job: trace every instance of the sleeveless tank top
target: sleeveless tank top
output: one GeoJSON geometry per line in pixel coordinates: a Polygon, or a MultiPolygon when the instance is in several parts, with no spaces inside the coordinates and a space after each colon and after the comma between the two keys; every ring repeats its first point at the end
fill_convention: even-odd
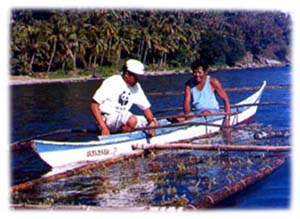
{"type": "Polygon", "coordinates": [[[201,111],[209,110],[213,112],[215,112],[219,111],[219,105],[215,95],[213,91],[212,93],[210,82],[210,76],[208,75],[206,79],[205,84],[202,90],[199,90],[197,89],[195,80],[192,79],[189,84],[191,88],[192,101],[192,105],[195,111],[199,113],[203,112],[201,111]]]}

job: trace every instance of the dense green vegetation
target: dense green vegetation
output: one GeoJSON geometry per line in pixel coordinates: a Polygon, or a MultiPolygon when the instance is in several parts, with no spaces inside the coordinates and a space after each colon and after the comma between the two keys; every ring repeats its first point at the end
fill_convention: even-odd
{"type": "Polygon", "coordinates": [[[106,10],[102,9],[94,10],[12,10],[11,21],[11,75],[34,75],[40,72],[46,72],[50,74],[54,72],[69,72],[69,74],[81,72],[92,74],[96,72],[102,76],[117,71],[127,58],[136,58],[144,62],[149,70],[185,68],[196,58],[200,56],[206,56],[212,64],[222,66],[234,66],[248,54],[258,60],[261,57],[287,62],[290,55],[289,47],[290,47],[291,24],[290,16],[284,13],[276,11],[191,11],[175,10],[171,11],[155,10],[106,10]]]}

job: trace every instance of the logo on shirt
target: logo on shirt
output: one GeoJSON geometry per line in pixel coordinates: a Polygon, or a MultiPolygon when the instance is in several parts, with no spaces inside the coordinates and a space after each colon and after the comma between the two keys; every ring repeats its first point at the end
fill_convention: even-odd
{"type": "Polygon", "coordinates": [[[131,94],[131,93],[124,91],[119,95],[119,99],[118,101],[121,106],[124,106],[128,104],[129,97],[131,94]]]}

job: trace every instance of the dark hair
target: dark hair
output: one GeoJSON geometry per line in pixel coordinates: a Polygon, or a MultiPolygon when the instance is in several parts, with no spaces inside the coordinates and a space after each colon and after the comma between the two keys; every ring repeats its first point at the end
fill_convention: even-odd
{"type": "Polygon", "coordinates": [[[122,68],[122,75],[124,75],[127,71],[127,74],[132,75],[136,75],[136,74],[128,70],[128,68],[126,64],[124,64],[122,68]]]}
{"type": "Polygon", "coordinates": [[[125,63],[122,68],[123,73],[125,73],[127,71],[127,67],[125,63]]]}
{"type": "Polygon", "coordinates": [[[202,58],[196,60],[192,63],[191,67],[193,71],[199,67],[200,67],[200,65],[205,72],[208,68],[208,64],[206,59],[202,58]]]}

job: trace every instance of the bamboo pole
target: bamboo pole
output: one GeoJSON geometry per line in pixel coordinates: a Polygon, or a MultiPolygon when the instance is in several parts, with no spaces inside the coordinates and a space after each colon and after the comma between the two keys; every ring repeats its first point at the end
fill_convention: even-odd
{"type": "Polygon", "coordinates": [[[66,172],[59,173],[45,177],[40,178],[25,182],[17,185],[13,185],[11,188],[11,192],[15,192],[31,188],[38,185],[39,184],[46,183],[78,174],[91,170],[98,167],[102,165],[108,166],[118,162],[132,158],[139,157],[143,155],[144,153],[141,149],[140,151],[128,152],[130,153],[123,154],[110,159],[96,162],[92,162],[78,167],[74,169],[65,171],[66,172]]]}
{"type": "MultiPolygon", "coordinates": [[[[162,212],[181,212],[187,209],[186,208],[186,207],[169,206],[165,207],[155,206],[128,206],[108,207],[99,206],[83,205],[50,205],[52,204],[47,205],[21,204],[12,204],[10,207],[14,209],[25,209],[29,210],[29,209],[50,210],[74,210],[95,211],[141,211],[162,212]]],[[[192,207],[194,206],[189,206],[192,207]]]]}
{"type": "Polygon", "coordinates": [[[230,196],[244,189],[248,186],[269,175],[275,170],[280,167],[284,163],[286,159],[284,158],[280,158],[275,161],[277,162],[262,168],[256,172],[251,175],[244,178],[228,186],[226,186],[221,190],[212,194],[206,195],[202,200],[198,201],[197,201],[191,205],[193,207],[187,207],[186,210],[193,210],[201,208],[207,208],[212,207],[221,201],[230,196]]]}
{"type": "Polygon", "coordinates": [[[137,145],[133,145],[132,148],[134,150],[156,150],[177,149],[181,149],[202,150],[213,150],[232,151],[256,151],[277,152],[287,152],[291,150],[291,146],[268,146],[246,145],[221,145],[223,144],[211,145],[193,144],[185,143],[169,143],[165,144],[155,144],[137,145]]]}
{"type": "MultiPolygon", "coordinates": [[[[12,203],[11,208],[16,209],[24,209],[28,210],[32,209],[37,210],[71,210],[98,211],[117,211],[115,210],[122,211],[160,211],[160,207],[151,207],[151,208],[146,206],[144,207],[126,207],[128,206],[120,207],[104,207],[100,206],[82,205],[44,205],[24,204],[13,204],[12,203]]],[[[169,208],[166,210],[170,211],[170,209],[174,211],[180,211],[174,208],[169,208]]]]}
{"type": "Polygon", "coordinates": [[[165,116],[157,117],[158,120],[167,119],[183,118],[188,119],[202,117],[207,117],[218,116],[222,116],[231,115],[229,116],[240,114],[237,112],[232,112],[228,113],[224,112],[219,112],[215,113],[208,114],[200,113],[196,113],[188,115],[183,114],[183,113],[175,115],[169,116],[165,116]]]}
{"type": "MultiPolygon", "coordinates": [[[[269,106],[276,105],[285,106],[289,106],[290,104],[291,103],[283,102],[274,102],[268,101],[270,102],[264,102],[248,104],[233,104],[229,107],[233,108],[231,109],[235,108],[251,106],[269,106]]],[[[168,112],[177,111],[183,111],[183,108],[181,107],[169,107],[171,108],[166,108],[161,110],[155,111],[154,114],[159,114],[168,112]]],[[[222,109],[225,107],[221,106],[220,105],[220,109],[222,109]]],[[[159,116],[158,118],[160,118],[159,116]]],[[[162,118],[164,118],[163,116],[162,118]]]]}
{"type": "MultiPolygon", "coordinates": [[[[266,106],[279,105],[286,106],[290,105],[290,103],[282,102],[259,102],[261,103],[243,104],[238,104],[234,105],[236,104],[231,105],[231,108],[248,107],[246,106],[266,106]]],[[[223,108],[223,107],[224,106],[220,107],[223,108]]]]}
{"type": "Polygon", "coordinates": [[[158,126],[150,126],[146,127],[138,128],[133,129],[132,131],[144,131],[152,129],[170,128],[177,127],[192,126],[199,125],[215,127],[224,128],[230,128],[231,126],[228,127],[221,125],[211,123],[201,122],[188,122],[186,123],[174,123],[166,125],[158,126]]]}
{"type": "MultiPolygon", "coordinates": [[[[239,87],[225,88],[223,89],[227,92],[235,92],[250,91],[257,90],[261,87],[259,86],[248,86],[244,87],[239,87]]],[[[184,95],[184,92],[182,91],[174,91],[170,92],[149,92],[148,91],[147,96],[177,96],[184,95]]],[[[264,88],[267,89],[288,89],[292,86],[288,85],[268,85],[264,88]]]]}

